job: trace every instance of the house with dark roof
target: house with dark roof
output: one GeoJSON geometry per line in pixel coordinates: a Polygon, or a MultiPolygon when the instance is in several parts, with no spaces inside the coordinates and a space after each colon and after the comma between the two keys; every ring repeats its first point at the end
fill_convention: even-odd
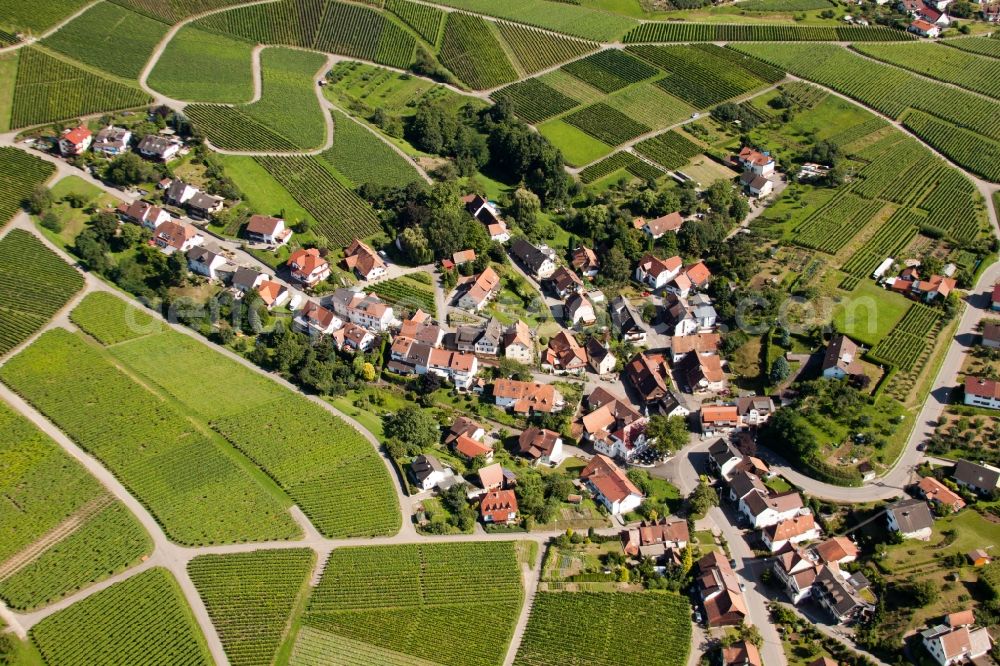
{"type": "Polygon", "coordinates": [[[452,475],[450,470],[440,463],[436,457],[431,455],[419,455],[411,462],[410,467],[411,475],[417,486],[423,490],[429,490],[439,485],[452,475]]]}
{"type": "Polygon", "coordinates": [[[109,156],[115,156],[123,153],[128,152],[132,135],[131,131],[125,128],[120,128],[112,126],[108,126],[100,130],[92,146],[92,150],[96,153],[100,153],[109,156]]]}
{"type": "Polygon", "coordinates": [[[143,138],[137,146],[137,152],[143,157],[149,159],[154,159],[160,161],[168,161],[176,157],[182,146],[180,142],[170,137],[153,134],[150,134],[143,138]]]}
{"type": "Polygon", "coordinates": [[[618,296],[610,302],[610,314],[613,328],[620,338],[624,341],[639,345],[645,344],[647,335],[647,327],[634,307],[624,296],[618,296]]]}
{"type": "Polygon", "coordinates": [[[651,254],[647,254],[640,259],[635,271],[635,279],[652,290],[660,289],[664,287],[680,273],[683,263],[679,256],[675,256],[662,260],[651,254]]]}
{"type": "Polygon", "coordinates": [[[987,496],[997,491],[1000,486],[1000,468],[983,463],[976,463],[963,459],[957,460],[952,472],[952,478],[958,485],[966,488],[975,493],[987,496]]]}
{"type": "Polygon", "coordinates": [[[863,369],[860,360],[859,346],[846,336],[841,334],[833,338],[827,347],[821,367],[823,377],[838,380],[863,374],[863,369]]]}
{"type": "Polygon", "coordinates": [[[851,623],[868,616],[874,611],[875,605],[872,596],[867,599],[862,595],[870,587],[868,582],[860,572],[846,577],[837,564],[831,564],[821,567],[813,584],[811,597],[839,623],[851,623]]]}
{"type": "Polygon", "coordinates": [[[650,404],[661,400],[668,392],[666,377],[667,373],[662,357],[641,353],[635,356],[625,367],[625,378],[633,387],[645,403],[650,404]]]}
{"type": "Polygon", "coordinates": [[[926,501],[919,499],[902,499],[886,507],[886,515],[889,529],[902,535],[903,539],[916,539],[925,541],[929,540],[932,532],[934,519],[926,501]]]}
{"type": "Polygon", "coordinates": [[[210,280],[215,280],[219,278],[218,271],[227,264],[226,258],[220,254],[205,247],[194,247],[187,252],[188,266],[191,271],[199,275],[206,277],[210,280]]]}
{"type": "Polygon", "coordinates": [[[526,457],[534,464],[557,466],[563,459],[563,441],[559,434],[551,430],[535,427],[529,427],[518,436],[518,445],[520,454],[526,457]]]}
{"type": "Polygon", "coordinates": [[[571,258],[571,264],[574,269],[580,272],[580,274],[586,277],[593,277],[597,275],[600,265],[600,263],[593,249],[581,246],[573,251],[571,258]]]}
{"type": "Polygon", "coordinates": [[[512,244],[510,250],[511,255],[526,269],[529,274],[539,280],[547,279],[556,271],[556,265],[551,254],[531,244],[522,238],[518,238],[512,244]]]}

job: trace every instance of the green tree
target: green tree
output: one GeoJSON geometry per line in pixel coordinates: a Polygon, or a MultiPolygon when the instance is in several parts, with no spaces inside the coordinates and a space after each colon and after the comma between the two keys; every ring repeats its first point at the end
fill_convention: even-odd
{"type": "Polygon", "coordinates": [[[719,499],[716,490],[705,481],[701,480],[698,485],[688,498],[687,501],[690,514],[697,517],[703,516],[711,508],[719,505],[719,499]]]}
{"type": "Polygon", "coordinates": [[[509,209],[511,215],[522,229],[528,236],[532,236],[536,230],[537,218],[541,210],[541,204],[537,195],[530,191],[524,188],[518,188],[513,195],[509,209]]]}
{"type": "Polygon", "coordinates": [[[790,375],[790,367],[784,356],[779,356],[772,365],[769,375],[770,384],[774,385],[778,384],[785,380],[790,375]]]}
{"type": "Polygon", "coordinates": [[[655,448],[664,454],[679,450],[689,442],[690,434],[686,421],[683,417],[677,416],[668,417],[657,414],[650,417],[646,430],[647,437],[656,439],[655,448]]]}
{"type": "Polygon", "coordinates": [[[159,172],[153,164],[144,160],[135,153],[129,152],[116,157],[109,163],[105,175],[106,180],[117,185],[130,186],[153,181],[159,179],[159,172]]]}
{"type": "Polygon", "coordinates": [[[53,197],[50,190],[46,187],[42,185],[38,185],[34,189],[25,202],[26,209],[31,213],[35,215],[39,215],[50,208],[53,202],[53,197]]]}
{"type": "Polygon", "coordinates": [[[421,447],[432,445],[437,442],[439,435],[439,427],[433,416],[432,412],[413,405],[408,405],[394,414],[384,416],[383,421],[385,436],[396,438],[410,445],[421,447]]]}
{"type": "Polygon", "coordinates": [[[628,282],[631,272],[629,263],[623,252],[618,247],[613,247],[608,253],[604,260],[600,275],[603,281],[612,284],[623,284],[628,282]]]}

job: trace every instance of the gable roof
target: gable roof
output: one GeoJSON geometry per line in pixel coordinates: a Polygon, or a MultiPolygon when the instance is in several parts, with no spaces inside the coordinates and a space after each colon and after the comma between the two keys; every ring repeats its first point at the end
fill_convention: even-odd
{"type": "Polygon", "coordinates": [[[679,212],[674,212],[649,220],[644,220],[640,226],[648,228],[650,233],[654,236],[660,236],[668,232],[679,230],[683,224],[683,219],[679,212]]]}
{"type": "Polygon", "coordinates": [[[978,464],[964,459],[960,459],[956,461],[952,475],[957,481],[983,489],[989,489],[996,488],[1000,483],[1000,469],[990,465],[978,464]]]}
{"type": "Polygon", "coordinates": [[[559,434],[550,430],[534,427],[528,427],[518,438],[519,449],[520,453],[534,460],[551,455],[556,444],[561,438],[559,434]]]}
{"type": "Polygon", "coordinates": [[[990,379],[968,375],[965,380],[965,394],[987,399],[1000,399],[1000,382],[990,379]]]}
{"type": "Polygon", "coordinates": [[[480,506],[481,516],[484,517],[490,516],[494,522],[506,522],[510,513],[518,513],[518,503],[515,493],[511,490],[495,490],[486,494],[481,501],[480,506]]]}
{"type": "Polygon", "coordinates": [[[533,346],[532,341],[531,332],[527,324],[521,320],[517,320],[508,330],[504,336],[504,346],[522,345],[530,350],[533,346]]]}
{"type": "Polygon", "coordinates": [[[300,249],[291,254],[286,264],[296,269],[301,274],[308,275],[323,267],[328,266],[327,261],[320,256],[320,251],[316,248],[310,248],[308,249],[300,249]]]}
{"type": "Polygon", "coordinates": [[[949,506],[956,510],[963,508],[965,504],[964,500],[957,494],[935,478],[930,476],[921,478],[918,487],[924,495],[926,499],[939,502],[949,506]]]}
{"type": "Polygon", "coordinates": [[[461,298],[471,298],[478,306],[499,288],[500,280],[499,276],[491,267],[487,266],[484,271],[474,276],[470,281],[467,289],[461,298]]]}
{"type": "Polygon", "coordinates": [[[863,369],[859,360],[858,345],[845,335],[839,335],[832,339],[825,352],[822,367],[823,371],[834,368],[839,368],[849,375],[860,374],[863,369]]]}
{"type": "Polygon", "coordinates": [[[783,541],[806,534],[815,529],[816,527],[814,516],[810,513],[796,516],[765,528],[764,532],[772,543],[776,541],[783,541]]]}
{"type": "Polygon", "coordinates": [[[580,474],[581,478],[590,482],[598,492],[610,502],[621,502],[631,495],[643,497],[642,493],[618,466],[609,458],[601,454],[597,454],[580,474]]]}
{"type": "Polygon", "coordinates": [[[856,558],[859,552],[857,547],[847,536],[835,536],[815,546],[816,553],[822,561],[826,563],[835,562],[839,563],[848,558],[856,558]]]}
{"type": "Polygon", "coordinates": [[[672,273],[679,270],[682,265],[682,259],[678,256],[673,256],[665,260],[660,259],[651,254],[646,254],[639,260],[639,268],[645,273],[654,277],[658,277],[662,273],[672,273]]]}
{"type": "Polygon", "coordinates": [[[357,270],[361,275],[367,276],[373,269],[386,266],[384,262],[371,247],[370,247],[356,238],[346,249],[344,262],[346,267],[350,270],[357,270]]]}
{"type": "Polygon", "coordinates": [[[901,532],[905,534],[917,532],[924,529],[929,529],[933,527],[933,517],[927,504],[924,500],[916,499],[904,499],[887,506],[887,512],[892,515],[901,532]]]}
{"type": "Polygon", "coordinates": [[[478,472],[481,485],[485,489],[502,485],[504,477],[502,466],[500,463],[495,463],[482,467],[478,472]]]}
{"type": "Polygon", "coordinates": [[[455,441],[455,448],[457,452],[469,458],[474,458],[481,455],[485,456],[492,452],[492,447],[477,441],[464,434],[460,434],[455,441]]]}
{"type": "Polygon", "coordinates": [[[510,251],[518,260],[533,272],[537,272],[549,258],[546,254],[522,238],[518,238],[512,243],[510,251]]]}
{"type": "Polygon", "coordinates": [[[253,214],[250,218],[246,228],[246,232],[263,235],[274,235],[277,231],[279,225],[283,225],[284,220],[279,218],[257,214],[253,214]]]}

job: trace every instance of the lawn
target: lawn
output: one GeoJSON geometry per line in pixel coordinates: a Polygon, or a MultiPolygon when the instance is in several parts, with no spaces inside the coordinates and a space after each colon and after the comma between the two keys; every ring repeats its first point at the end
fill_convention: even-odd
{"type": "MultiPolygon", "coordinates": [[[[870,347],[882,340],[902,317],[909,308],[912,302],[901,295],[889,291],[880,287],[873,282],[865,280],[861,282],[855,290],[846,295],[840,292],[841,302],[834,306],[833,315],[833,322],[837,329],[853,339],[870,347]]],[[[829,271],[838,280],[842,278],[838,271],[829,271]]]]}
{"type": "Polygon", "coordinates": [[[725,180],[729,181],[740,175],[735,171],[723,166],[714,160],[704,155],[698,155],[692,159],[689,163],[680,169],[696,183],[700,186],[707,187],[718,180],[725,180]]]}
{"type": "Polygon", "coordinates": [[[290,226],[302,220],[315,224],[313,216],[307,211],[252,157],[225,155],[215,155],[223,164],[224,171],[244,194],[244,200],[255,212],[267,215],[282,216],[290,226]]]}
{"type": "MultiPolygon", "coordinates": [[[[83,230],[91,215],[85,211],[90,206],[95,206],[100,209],[114,208],[119,201],[115,198],[79,177],[71,175],[60,180],[51,188],[54,201],[51,211],[56,214],[63,228],[58,232],[39,226],[43,233],[57,245],[64,249],[72,248],[76,238],[83,230]],[[63,200],[67,195],[78,195],[84,198],[85,204],[79,208],[72,207],[70,203],[63,200]]],[[[37,225],[41,218],[33,217],[37,225]]]]}
{"type": "Polygon", "coordinates": [[[561,120],[557,119],[548,121],[538,126],[540,133],[548,139],[554,145],[561,150],[565,160],[570,166],[582,166],[594,161],[611,153],[613,148],[594,138],[577,128],[561,120]]]}

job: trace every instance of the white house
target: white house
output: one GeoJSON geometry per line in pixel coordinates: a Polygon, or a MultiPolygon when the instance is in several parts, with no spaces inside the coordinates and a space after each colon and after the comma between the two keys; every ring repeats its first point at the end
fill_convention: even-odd
{"type": "Polygon", "coordinates": [[[283,219],[264,215],[254,214],[250,219],[246,227],[245,232],[249,239],[275,246],[285,245],[290,239],[293,233],[291,229],[287,229],[283,219]]]}
{"type": "Polygon", "coordinates": [[[820,535],[820,529],[811,512],[804,512],[792,518],[781,521],[762,530],[762,540],[772,553],[780,550],[790,543],[795,544],[805,541],[816,540],[820,535]]]}
{"type": "Polygon", "coordinates": [[[586,326],[593,325],[596,321],[596,314],[593,306],[587,297],[577,294],[573,294],[567,301],[565,305],[565,315],[567,320],[571,326],[575,326],[579,324],[586,326]]]}
{"type": "Polygon", "coordinates": [[[654,290],[664,287],[678,275],[683,264],[681,258],[677,256],[662,260],[652,255],[648,254],[641,258],[635,272],[635,279],[654,290]]]}
{"type": "Polygon", "coordinates": [[[86,151],[93,141],[93,136],[90,130],[83,126],[75,127],[64,131],[59,140],[59,145],[60,151],[63,156],[76,156],[81,154],[86,151]]]}
{"type": "Polygon", "coordinates": [[[199,193],[198,189],[186,183],[179,179],[174,179],[167,188],[164,196],[166,203],[176,206],[180,206],[191,200],[195,195],[199,193]]]}
{"type": "Polygon", "coordinates": [[[204,243],[204,236],[197,232],[196,228],[191,225],[172,221],[162,222],[153,232],[153,241],[155,245],[168,254],[178,251],[184,253],[204,243]]]}
{"type": "Polygon", "coordinates": [[[348,270],[354,271],[361,279],[369,281],[380,279],[388,273],[385,263],[373,249],[356,238],[345,250],[344,263],[348,270]]]}
{"type": "Polygon", "coordinates": [[[988,653],[991,648],[991,640],[987,628],[983,627],[974,630],[967,626],[951,627],[943,624],[931,628],[921,633],[922,641],[925,648],[937,663],[944,666],[971,661],[988,653]]]}
{"type": "Polygon", "coordinates": [[[319,250],[315,248],[300,249],[291,254],[286,264],[291,270],[291,277],[306,286],[311,287],[328,278],[331,272],[328,262],[320,256],[319,250]]]}
{"type": "Polygon", "coordinates": [[[638,453],[642,452],[655,443],[655,439],[646,438],[646,432],[647,419],[642,418],[610,433],[607,437],[594,439],[594,450],[611,458],[616,458],[630,463],[638,453]]]}
{"type": "Polygon", "coordinates": [[[532,245],[522,238],[517,238],[511,246],[510,252],[527,270],[534,277],[540,280],[548,278],[555,272],[556,266],[552,254],[532,245]]]}
{"type": "Polygon", "coordinates": [[[315,335],[331,335],[343,327],[345,323],[329,310],[311,301],[307,301],[305,305],[294,318],[293,325],[297,330],[315,335]]]}
{"type": "Polygon", "coordinates": [[[217,271],[221,268],[226,265],[227,261],[223,256],[215,252],[204,247],[197,247],[192,249],[187,253],[189,269],[193,272],[213,280],[218,278],[217,271]]]}
{"type": "Polygon", "coordinates": [[[934,520],[927,503],[921,499],[904,499],[889,505],[886,509],[886,514],[889,530],[900,533],[904,539],[915,539],[925,541],[930,539],[934,520]]]}
{"type": "Polygon", "coordinates": [[[93,152],[100,153],[109,156],[115,156],[128,151],[132,135],[130,130],[123,128],[117,128],[113,126],[108,126],[98,132],[96,139],[93,144],[93,152]]]}
{"type": "Polygon", "coordinates": [[[162,161],[168,161],[176,157],[182,147],[181,143],[173,138],[153,134],[145,136],[136,149],[142,157],[149,159],[154,159],[162,161]]]}
{"type": "Polygon", "coordinates": [[[966,405],[994,409],[1000,409],[1000,382],[994,380],[971,376],[966,376],[965,383],[965,397],[964,401],[966,405]]]}
{"type": "Polygon", "coordinates": [[[739,500],[739,512],[747,518],[753,528],[758,529],[764,528],[795,517],[804,507],[801,496],[795,492],[774,496],[766,496],[759,492],[754,492],[739,500]]]}
{"type": "Polygon", "coordinates": [[[441,484],[452,476],[451,470],[442,465],[438,459],[431,455],[419,455],[410,463],[410,471],[418,487],[425,491],[433,488],[441,484]]]}
{"type": "Polygon", "coordinates": [[[775,160],[766,152],[762,152],[750,147],[743,147],[740,152],[738,158],[739,163],[748,171],[760,176],[767,176],[775,172],[775,160]]]}
{"type": "Polygon", "coordinates": [[[531,332],[529,328],[525,322],[519,320],[511,325],[505,334],[503,339],[504,349],[504,356],[512,359],[520,363],[531,364],[534,359],[534,345],[531,332]]]}
{"type": "Polygon", "coordinates": [[[563,441],[560,435],[553,431],[536,427],[530,427],[524,430],[518,438],[519,452],[535,464],[554,466],[560,464],[563,458],[563,441]]]}
{"type": "Polygon", "coordinates": [[[639,507],[644,497],[641,492],[627,476],[611,459],[604,455],[600,454],[594,456],[590,463],[582,471],[580,477],[593,491],[597,500],[601,502],[613,515],[619,515],[631,512],[639,507]]]}

